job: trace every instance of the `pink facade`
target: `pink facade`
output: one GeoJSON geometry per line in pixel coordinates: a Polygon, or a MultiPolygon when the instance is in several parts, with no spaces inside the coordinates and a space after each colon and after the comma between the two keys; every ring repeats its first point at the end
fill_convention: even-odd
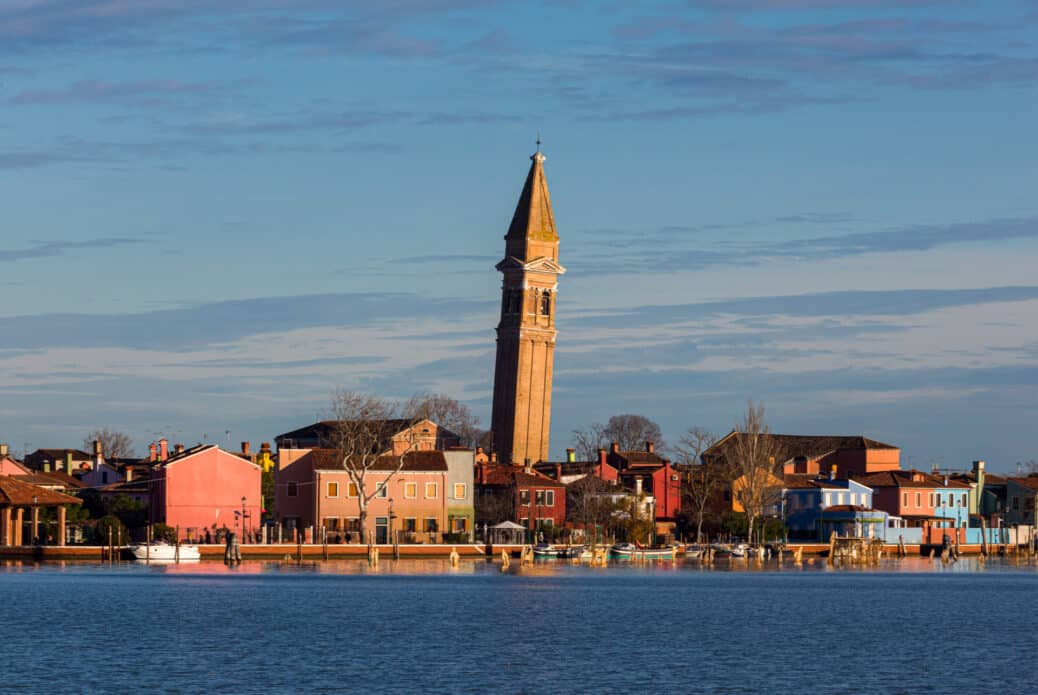
{"type": "Polygon", "coordinates": [[[30,473],[29,469],[23,466],[13,459],[7,456],[0,456],[0,475],[25,475],[30,473]]]}
{"type": "Polygon", "coordinates": [[[151,489],[151,521],[180,528],[181,538],[203,538],[207,529],[213,534],[220,529],[254,532],[261,525],[261,470],[259,466],[237,455],[211,445],[190,449],[169,459],[163,463],[149,482],[151,489]]]}

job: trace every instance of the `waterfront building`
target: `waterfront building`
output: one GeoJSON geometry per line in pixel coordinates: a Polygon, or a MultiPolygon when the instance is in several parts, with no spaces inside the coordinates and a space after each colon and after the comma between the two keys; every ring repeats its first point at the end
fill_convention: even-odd
{"type": "Polygon", "coordinates": [[[841,536],[872,537],[883,538],[888,515],[885,511],[873,509],[872,489],[852,479],[820,478],[813,476],[794,474],[785,476],[784,481],[782,513],[790,536],[794,538],[825,540],[834,531],[841,536]]]}
{"type": "Polygon", "coordinates": [[[554,352],[557,333],[555,323],[558,277],[566,271],[558,262],[559,241],[544,171],[545,156],[537,148],[505,238],[505,257],[495,266],[502,274],[502,300],[498,327],[492,411],[493,448],[502,463],[522,465],[548,460],[554,352]]]}
{"type": "Polygon", "coordinates": [[[208,529],[212,534],[221,529],[248,533],[257,530],[261,524],[261,468],[239,454],[226,451],[215,445],[200,445],[173,454],[158,462],[148,481],[149,509],[149,521],[180,528],[180,538],[200,539],[208,529]]]}
{"type": "Polygon", "coordinates": [[[0,546],[17,546],[47,544],[65,545],[67,509],[70,505],[78,505],[82,503],[79,499],[54,490],[24,482],[11,475],[0,475],[0,546]],[[45,509],[56,510],[53,526],[41,524],[40,512],[45,509]]]}
{"type": "MultiPolygon", "coordinates": [[[[834,467],[838,478],[863,475],[876,472],[900,469],[900,451],[898,447],[861,436],[816,436],[769,434],[768,438],[773,441],[777,454],[776,459],[782,466],[782,474],[802,474],[811,475],[828,474],[834,467]]],[[[704,464],[726,466],[730,464],[729,458],[733,455],[738,439],[746,435],[734,430],[703,452],[701,459],[704,464]]]]}
{"type": "MultiPolygon", "coordinates": [[[[392,542],[395,538],[402,542],[439,542],[441,533],[447,528],[449,497],[458,491],[448,487],[448,465],[443,451],[412,451],[402,454],[404,464],[400,467],[400,455],[384,454],[374,461],[364,474],[365,495],[375,494],[368,502],[368,537],[381,544],[392,542]]],[[[331,542],[359,541],[361,531],[359,490],[335,450],[323,448],[307,449],[279,449],[276,495],[279,519],[288,531],[302,533],[307,540],[319,542],[322,527],[331,542]]],[[[471,452],[467,463],[471,468],[471,452]]]]}
{"type": "Polygon", "coordinates": [[[9,452],[8,444],[4,443],[0,443],[0,475],[17,475],[30,473],[30,469],[12,457],[9,452]]]}
{"type": "Polygon", "coordinates": [[[918,542],[940,544],[946,534],[961,543],[966,542],[966,528],[968,520],[968,499],[969,484],[911,469],[879,472],[854,478],[860,483],[873,489],[874,506],[889,513],[895,525],[902,525],[908,529],[918,528],[918,542]]]}
{"type": "Polygon", "coordinates": [[[532,464],[524,467],[489,462],[476,465],[477,523],[491,525],[504,521],[513,521],[529,531],[532,538],[538,530],[564,526],[566,519],[566,484],[533,470],[532,464]]]}
{"type": "Polygon", "coordinates": [[[1038,499],[1038,476],[1030,476],[1026,477],[1011,477],[1007,479],[1007,495],[1008,507],[1006,511],[1006,522],[1011,526],[1020,525],[1038,528],[1038,518],[1035,513],[1038,499]]]}
{"type": "Polygon", "coordinates": [[[475,513],[474,502],[475,486],[474,481],[475,453],[472,449],[453,448],[443,452],[447,468],[446,490],[447,508],[447,519],[445,531],[455,535],[463,534],[471,541],[475,523],[475,513]]]}
{"type": "Polygon", "coordinates": [[[667,458],[660,456],[655,450],[654,442],[646,441],[644,450],[620,451],[618,442],[612,442],[606,460],[607,466],[616,471],[617,481],[624,488],[638,497],[644,494],[653,497],[652,511],[656,524],[656,534],[668,534],[673,532],[676,522],[676,518],[681,509],[682,477],[667,458]]]}

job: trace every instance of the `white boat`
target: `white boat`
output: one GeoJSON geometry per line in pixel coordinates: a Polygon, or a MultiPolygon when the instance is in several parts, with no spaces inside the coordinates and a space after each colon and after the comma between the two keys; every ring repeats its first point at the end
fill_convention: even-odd
{"type": "Polygon", "coordinates": [[[740,558],[746,557],[749,546],[744,543],[740,543],[732,546],[731,549],[731,557],[740,558]]]}
{"type": "Polygon", "coordinates": [[[685,547],[685,557],[692,559],[701,558],[705,549],[697,545],[690,545],[685,547]]]}
{"type": "Polygon", "coordinates": [[[537,558],[557,558],[561,554],[559,549],[547,543],[539,543],[533,547],[532,549],[533,555],[537,558]]]}
{"type": "Polygon", "coordinates": [[[178,546],[161,541],[156,541],[149,544],[129,545],[129,550],[135,559],[141,561],[164,561],[168,562],[179,561],[200,561],[200,553],[197,546],[182,544],[178,546]]]}

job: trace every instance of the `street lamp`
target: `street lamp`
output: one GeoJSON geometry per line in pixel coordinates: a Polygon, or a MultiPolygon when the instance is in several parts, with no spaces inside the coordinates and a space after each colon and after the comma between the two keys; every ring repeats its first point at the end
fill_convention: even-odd
{"type": "Polygon", "coordinates": [[[246,496],[242,496],[241,500],[242,506],[241,512],[242,526],[242,534],[243,540],[246,533],[246,517],[247,519],[246,504],[247,500],[246,496]]]}
{"type": "Polygon", "coordinates": [[[38,496],[34,495],[33,498],[32,527],[33,545],[37,545],[39,532],[38,529],[38,496]]]}

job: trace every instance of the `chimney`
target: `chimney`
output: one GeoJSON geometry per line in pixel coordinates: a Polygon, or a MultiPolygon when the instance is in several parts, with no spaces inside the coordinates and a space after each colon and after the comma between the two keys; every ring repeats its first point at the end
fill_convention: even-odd
{"type": "Polygon", "coordinates": [[[168,441],[165,437],[159,440],[159,456],[161,461],[166,461],[168,458],[168,441]]]}
{"type": "Polygon", "coordinates": [[[261,453],[265,453],[269,454],[271,451],[271,444],[268,442],[262,442],[261,445],[261,453]]]}
{"type": "Polygon", "coordinates": [[[575,457],[576,451],[572,448],[567,448],[566,450],[567,456],[566,460],[569,464],[575,462],[575,457]]]}
{"type": "Polygon", "coordinates": [[[562,471],[562,464],[557,462],[555,465],[555,478],[557,481],[561,481],[562,471]]]}
{"type": "Polygon", "coordinates": [[[613,441],[610,445],[610,452],[613,453],[618,453],[619,451],[619,444],[617,441],[613,441]]]}
{"type": "MultiPolygon", "coordinates": [[[[65,461],[65,472],[70,475],[72,474],[72,462],[73,456],[71,452],[66,452],[65,461]]],[[[56,471],[58,468],[56,465],[56,471]]]]}
{"type": "Polygon", "coordinates": [[[530,458],[525,458],[523,468],[524,468],[524,472],[528,474],[532,473],[532,463],[530,458]]]}
{"type": "Polygon", "coordinates": [[[477,446],[475,450],[476,456],[481,456],[484,452],[484,450],[482,446],[477,446]]]}
{"type": "Polygon", "coordinates": [[[101,440],[93,440],[93,454],[95,470],[103,461],[103,446],[101,440]]]}
{"type": "Polygon", "coordinates": [[[184,444],[175,444],[174,448],[175,454],[179,455],[183,453],[185,450],[184,444]]]}
{"type": "Polygon", "coordinates": [[[244,440],[241,444],[241,453],[246,457],[250,456],[250,442],[244,440]]]}
{"type": "Polygon", "coordinates": [[[650,440],[645,442],[646,453],[654,453],[654,442],[650,440]]]}
{"type": "Polygon", "coordinates": [[[131,465],[127,465],[124,470],[125,478],[125,482],[131,482],[133,478],[134,470],[131,465]]]}
{"type": "Polygon", "coordinates": [[[635,489],[636,495],[641,496],[643,489],[643,482],[641,476],[635,478],[635,489]]]}
{"type": "Polygon", "coordinates": [[[4,457],[8,456],[9,448],[7,443],[0,443],[0,457],[4,457]]]}
{"type": "Polygon", "coordinates": [[[149,445],[149,461],[154,463],[157,459],[157,447],[154,442],[149,445]]]}
{"type": "Polygon", "coordinates": [[[498,461],[497,453],[493,451],[490,455],[490,463],[492,463],[496,464],[498,461]]]}
{"type": "Polygon", "coordinates": [[[835,464],[834,464],[830,466],[829,479],[831,481],[835,480],[837,468],[835,464]]]}

